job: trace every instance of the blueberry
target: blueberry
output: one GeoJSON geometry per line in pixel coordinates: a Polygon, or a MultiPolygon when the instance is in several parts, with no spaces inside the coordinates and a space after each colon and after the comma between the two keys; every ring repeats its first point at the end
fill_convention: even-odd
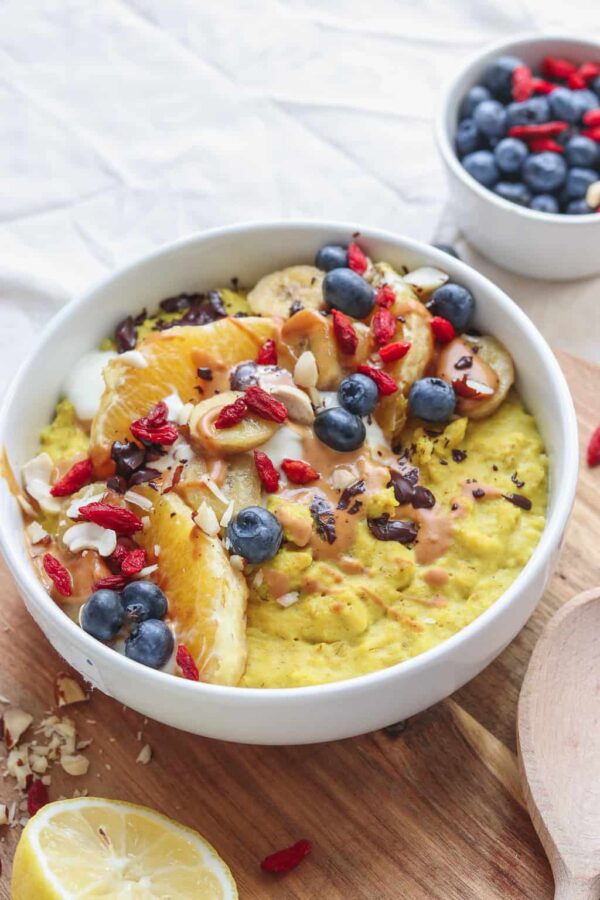
{"type": "Polygon", "coordinates": [[[600,75],[599,75],[593,81],[592,80],[591,87],[593,91],[597,96],[600,100],[600,75]]]}
{"type": "Polygon", "coordinates": [[[363,444],[366,436],[366,429],[364,423],[360,417],[341,407],[334,407],[318,413],[314,421],[314,432],[318,439],[331,448],[340,452],[349,452],[357,449],[363,444]]]}
{"type": "Polygon", "coordinates": [[[552,114],[556,119],[567,122],[571,124],[577,122],[581,114],[580,107],[574,92],[565,87],[557,87],[549,96],[549,102],[552,114]]]}
{"type": "Polygon", "coordinates": [[[597,164],[599,155],[598,150],[598,146],[595,141],[587,137],[579,135],[573,135],[567,142],[565,146],[565,155],[568,165],[573,166],[592,167],[597,164]]]}
{"type": "Polygon", "coordinates": [[[468,173],[477,181],[486,187],[490,187],[498,181],[499,177],[499,172],[495,162],[493,153],[486,150],[481,150],[470,154],[463,158],[462,164],[468,173]]]}
{"type": "Polygon", "coordinates": [[[316,256],[315,263],[316,267],[324,271],[328,272],[338,268],[346,268],[348,265],[348,259],[347,248],[339,245],[326,245],[319,250],[316,256]]]}
{"type": "Polygon", "coordinates": [[[415,381],[411,388],[409,395],[409,404],[411,413],[416,417],[432,422],[445,422],[449,420],[454,412],[456,402],[456,398],[453,388],[444,380],[432,377],[428,377],[415,381]]]}
{"type": "Polygon", "coordinates": [[[443,243],[434,243],[432,246],[441,251],[457,259],[460,259],[460,256],[454,247],[451,245],[443,243]]]}
{"type": "Polygon", "coordinates": [[[249,506],[242,509],[233,519],[227,529],[227,537],[233,553],[243,557],[251,563],[261,563],[274,557],[281,545],[283,537],[283,528],[275,516],[264,508],[257,506],[249,506]]]}
{"type": "Polygon", "coordinates": [[[483,78],[484,83],[495,97],[505,102],[509,102],[512,98],[512,75],[514,70],[518,67],[524,65],[521,60],[512,56],[501,56],[488,67],[484,73],[483,78]]]}
{"type": "Polygon", "coordinates": [[[472,152],[481,148],[483,143],[482,138],[473,119],[468,118],[461,121],[458,126],[455,139],[457,152],[460,157],[472,152]]]}
{"type": "Polygon", "coordinates": [[[475,302],[473,296],[468,289],[458,284],[448,282],[434,291],[428,305],[433,314],[448,319],[452,324],[457,332],[463,332],[471,320],[475,307],[475,302]]]}
{"type": "Polygon", "coordinates": [[[495,185],[493,189],[496,194],[506,200],[522,206],[528,206],[532,197],[530,190],[522,182],[516,182],[500,181],[495,185]]]}
{"type": "Polygon", "coordinates": [[[350,413],[360,416],[365,416],[372,412],[376,405],[378,398],[378,388],[374,381],[367,376],[359,373],[348,376],[342,381],[338,390],[338,398],[342,407],[350,413]]]}
{"type": "Polygon", "coordinates": [[[585,112],[598,108],[599,105],[598,98],[595,93],[587,89],[573,91],[575,100],[579,110],[580,118],[582,117],[585,112]]]}
{"type": "Polygon", "coordinates": [[[528,155],[528,149],[526,144],[522,141],[518,139],[507,137],[500,141],[494,150],[494,158],[499,170],[505,174],[514,174],[519,172],[524,161],[528,155]]]}
{"type": "Polygon", "coordinates": [[[534,154],[528,157],[523,166],[523,179],[527,186],[535,192],[544,193],[552,193],[565,182],[567,168],[565,162],[559,154],[547,151],[538,154],[534,154]]]}
{"type": "Polygon", "coordinates": [[[589,185],[600,179],[598,173],[592,169],[580,167],[574,167],[568,171],[566,180],[565,191],[567,199],[580,199],[585,197],[589,185]]]}
{"type": "Polygon", "coordinates": [[[540,212],[553,213],[559,213],[559,204],[556,198],[549,194],[540,194],[532,198],[529,204],[530,208],[540,212]]]}
{"type": "Polygon", "coordinates": [[[473,115],[473,119],[479,131],[488,137],[493,138],[498,138],[503,137],[506,132],[507,126],[507,114],[503,105],[496,100],[487,100],[479,104],[476,108],[473,115]]]}
{"type": "Polygon", "coordinates": [[[168,609],[168,603],[164,593],[157,585],[150,581],[132,581],[123,589],[121,597],[128,618],[137,621],[143,621],[147,619],[163,619],[168,609]]]}
{"type": "Polygon", "coordinates": [[[578,215],[589,214],[593,212],[593,209],[589,207],[585,199],[576,199],[578,200],[573,200],[566,205],[565,213],[571,215],[578,215]]]}
{"type": "Polygon", "coordinates": [[[373,309],[375,298],[375,292],[371,285],[355,272],[348,268],[339,268],[327,273],[323,281],[323,294],[326,305],[330,308],[337,309],[350,316],[359,319],[366,318],[373,309]]]}
{"type": "Polygon", "coordinates": [[[259,369],[257,363],[253,361],[239,363],[230,373],[230,386],[232,390],[243,391],[247,388],[258,384],[259,369]]]}
{"type": "Polygon", "coordinates": [[[174,639],[172,631],[166,623],[156,619],[148,619],[139,623],[132,631],[125,643],[125,655],[130,659],[149,667],[157,669],[165,665],[171,656],[174,646],[174,639]]]}
{"type": "Polygon", "coordinates": [[[459,110],[459,119],[463,119],[471,117],[477,105],[485,100],[493,99],[490,92],[484,85],[475,85],[467,92],[462,101],[459,110]]]}
{"type": "Polygon", "coordinates": [[[125,620],[125,612],[120,595],[116,592],[105,588],[92,593],[82,609],[80,616],[80,624],[84,631],[101,641],[108,641],[113,639],[120,630],[125,620]]]}
{"type": "Polygon", "coordinates": [[[533,97],[526,101],[510,103],[507,108],[507,126],[538,124],[549,121],[551,114],[551,110],[549,102],[546,97],[533,97]]]}

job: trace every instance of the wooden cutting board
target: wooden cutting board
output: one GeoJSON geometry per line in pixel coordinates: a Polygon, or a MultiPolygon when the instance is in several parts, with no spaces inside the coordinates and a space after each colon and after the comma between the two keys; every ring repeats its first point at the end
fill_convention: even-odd
{"type": "MultiPolygon", "coordinates": [[[[569,596],[600,583],[600,556],[596,550],[600,523],[600,469],[588,470],[584,453],[592,429],[600,423],[600,367],[559,354],[577,406],[582,447],[582,469],[576,506],[555,576],[533,618],[506,651],[477,678],[447,700],[404,723],[393,737],[384,731],[330,744],[280,748],[240,746],[191,736],[149,721],[97,692],[88,703],[69,708],[82,738],[92,737],[90,773],[81,779],[53,778],[51,797],[85,787],[92,794],[146,803],[202,832],[232,867],[242,898],[389,900],[487,900],[491,898],[552,898],[553,890],[550,869],[524,807],[518,780],[515,752],[515,712],[520,685],[533,645],[549,617],[569,596]],[[266,854],[304,837],[314,842],[314,853],[286,876],[268,876],[259,870],[259,862],[266,854]],[[136,764],[139,731],[154,750],[150,765],[136,764]]],[[[53,676],[65,667],[24,609],[9,575],[1,570],[0,693],[39,716],[52,705],[53,676]]],[[[0,898],[9,898],[10,863],[20,829],[0,828],[0,898]]],[[[0,801],[10,797],[8,784],[0,781],[0,801]]]]}

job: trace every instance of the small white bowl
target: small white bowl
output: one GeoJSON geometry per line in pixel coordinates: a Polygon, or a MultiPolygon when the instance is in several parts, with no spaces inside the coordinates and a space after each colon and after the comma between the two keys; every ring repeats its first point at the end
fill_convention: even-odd
{"type": "MultiPolygon", "coordinates": [[[[348,681],[293,689],[250,689],[195,683],[138,665],[86,634],[52,601],[36,577],[27,554],[18,507],[3,478],[0,482],[0,546],[31,614],[58,652],[94,686],[143,714],[189,732],[232,741],[266,744],[299,744],[336,739],[370,731],[414,714],[445,697],[476,675],[516,636],[539,601],[554,563],[574,498],[578,463],[577,429],[572,399],[555,357],[529,319],[500,289],[465,264],[429,246],[382,231],[366,228],[361,230],[361,244],[372,258],[411,268],[429,264],[442,268],[472,291],[477,301],[476,324],[480,329],[494,334],[510,348],[518,372],[517,384],[525,403],[535,416],[550,456],[550,497],[547,524],[533,556],[504,595],[471,624],[434,649],[401,664],[348,681]]],[[[0,415],[0,446],[4,447],[15,473],[36,452],[40,429],[49,421],[67,371],[83,353],[96,346],[124,315],[155,307],[162,298],[185,291],[213,288],[238,275],[242,284],[252,285],[261,275],[294,263],[311,263],[320,245],[347,241],[357,226],[323,222],[280,222],[230,227],[195,235],[153,252],[135,264],[108,277],[101,284],[67,306],[53,319],[12,385],[0,415]]]]}
{"type": "Polygon", "coordinates": [[[505,42],[497,43],[472,59],[463,67],[445,91],[436,120],[435,131],[436,140],[448,177],[453,215],[468,240],[484,255],[501,266],[523,275],[552,280],[572,280],[600,273],[600,213],[579,216],[541,213],[507,201],[481,185],[463,168],[455,150],[455,138],[460,103],[468,90],[481,81],[482,72],[499,56],[515,55],[534,68],[547,55],[559,56],[578,62],[593,60],[600,62],[600,43],[557,36],[542,37],[531,35],[505,42]]]}

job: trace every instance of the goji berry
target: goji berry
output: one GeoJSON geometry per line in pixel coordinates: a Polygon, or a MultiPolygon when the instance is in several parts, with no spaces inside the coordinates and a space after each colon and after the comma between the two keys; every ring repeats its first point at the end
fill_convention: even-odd
{"type": "Polygon", "coordinates": [[[372,379],[376,384],[381,395],[386,396],[397,392],[398,388],[393,378],[385,372],[380,369],[369,365],[365,364],[358,366],[357,372],[366,375],[372,379]]]}
{"type": "Polygon", "coordinates": [[[402,341],[397,341],[399,342],[390,343],[385,346],[380,348],[379,353],[382,360],[386,363],[390,363],[403,358],[413,346],[410,342],[402,341]]]}
{"type": "Polygon", "coordinates": [[[480,399],[491,396],[493,390],[486,385],[471,379],[470,380],[466,374],[459,378],[452,379],[452,386],[456,394],[461,397],[469,399],[480,399]]]}
{"type": "Polygon", "coordinates": [[[350,243],[348,247],[348,267],[360,275],[364,274],[368,266],[368,260],[361,248],[355,243],[350,243]]]}
{"type": "Polygon", "coordinates": [[[584,113],[583,118],[583,123],[588,126],[600,126],[600,109],[594,109],[588,111],[584,113]]]}
{"type": "Polygon", "coordinates": [[[259,351],[256,360],[257,364],[262,365],[277,365],[278,357],[276,345],[274,340],[268,339],[262,346],[259,351]]]}
{"type": "Polygon", "coordinates": [[[44,806],[49,803],[49,797],[46,785],[39,779],[33,779],[30,784],[27,791],[27,806],[29,815],[33,816],[44,806]]]}
{"type": "Polygon", "coordinates": [[[587,448],[587,458],[588,466],[594,467],[600,464],[600,425],[593,433],[587,448]]]}
{"type": "Polygon", "coordinates": [[[582,129],[581,132],[582,136],[588,137],[596,142],[600,142],[600,126],[596,126],[592,128],[582,129]]]}
{"type": "Polygon", "coordinates": [[[575,65],[569,61],[561,58],[548,56],[543,59],[541,67],[543,74],[548,78],[552,78],[560,80],[566,80],[570,74],[576,71],[575,65]]]}
{"type": "Polygon", "coordinates": [[[532,82],[533,88],[533,92],[546,95],[551,93],[556,90],[559,85],[553,83],[544,79],[537,78],[533,78],[532,82]]]}
{"type": "Polygon", "coordinates": [[[65,475],[54,484],[50,490],[50,494],[55,497],[69,496],[90,482],[92,475],[92,461],[89,457],[76,463],[67,471],[65,475]]]}
{"type": "Polygon", "coordinates": [[[587,85],[585,79],[581,76],[579,72],[573,72],[568,76],[567,81],[567,86],[572,90],[578,90],[585,89],[587,85]]]}
{"type": "Polygon", "coordinates": [[[524,101],[531,97],[533,90],[533,75],[531,69],[525,65],[521,65],[514,69],[512,75],[512,96],[515,101],[524,101]]]}
{"type": "Polygon", "coordinates": [[[433,334],[436,341],[443,344],[448,343],[455,338],[456,334],[454,327],[450,321],[442,317],[434,316],[430,321],[430,326],[433,334]]]}
{"type": "Polygon", "coordinates": [[[265,490],[269,493],[273,493],[277,491],[279,486],[279,474],[267,454],[261,451],[254,450],[254,458],[256,467],[259,478],[265,490]]]}
{"type": "Polygon", "coordinates": [[[557,135],[569,128],[568,123],[561,121],[552,121],[547,123],[528,125],[515,125],[509,128],[508,132],[510,136],[522,139],[526,141],[544,137],[552,137],[557,135]]]}
{"type": "Polygon", "coordinates": [[[358,338],[351,321],[344,313],[334,309],[332,312],[333,326],[333,330],[336,341],[343,354],[350,355],[354,355],[358,345],[358,338]]]}
{"type": "Polygon", "coordinates": [[[302,839],[290,847],[277,851],[263,859],[261,863],[261,870],[274,873],[283,873],[291,870],[297,866],[312,850],[312,844],[307,839],[302,839]]]}
{"type": "Polygon", "coordinates": [[[135,550],[129,551],[122,560],[121,567],[123,575],[129,577],[139,573],[146,566],[146,551],[142,547],[135,550]]]}
{"type": "Polygon", "coordinates": [[[183,677],[189,680],[196,681],[200,680],[199,672],[196,663],[187,647],[183,644],[179,644],[176,653],[176,662],[182,671],[183,677]]]}
{"type": "Polygon", "coordinates": [[[243,397],[239,397],[233,403],[225,405],[220,411],[215,421],[215,428],[220,429],[225,429],[233,427],[245,418],[248,410],[246,402],[243,397]]]}
{"type": "Polygon", "coordinates": [[[305,484],[312,481],[318,480],[320,476],[313,467],[303,461],[286,458],[282,460],[281,467],[289,480],[293,483],[298,484],[305,484]]]}
{"type": "Polygon", "coordinates": [[[600,64],[593,62],[585,62],[579,66],[578,71],[579,76],[587,83],[600,75],[600,64]]]}
{"type": "Polygon", "coordinates": [[[377,309],[371,321],[371,326],[376,343],[380,346],[389,343],[394,337],[397,325],[397,321],[389,309],[382,307],[377,309]]]}
{"type": "Polygon", "coordinates": [[[45,571],[52,581],[56,589],[62,596],[67,597],[71,596],[73,587],[72,578],[69,572],[64,565],[49,552],[43,555],[42,563],[45,571]]]}
{"type": "Polygon", "coordinates": [[[244,394],[244,400],[248,408],[260,417],[274,422],[281,423],[287,418],[287,409],[284,404],[269,394],[261,388],[256,386],[252,386],[247,388],[244,394]]]}
{"type": "Polygon", "coordinates": [[[160,427],[166,423],[168,414],[168,408],[165,401],[158,401],[144,420],[149,428],[155,428],[160,427]]]}
{"type": "Polygon", "coordinates": [[[554,152],[564,154],[565,150],[563,146],[551,138],[546,138],[542,137],[530,141],[529,146],[532,153],[547,152],[554,152]]]}
{"type": "Polygon", "coordinates": [[[130,427],[131,432],[138,440],[163,445],[169,445],[174,443],[177,439],[179,435],[177,427],[174,423],[168,423],[167,420],[168,409],[164,401],[160,401],[153,408],[148,415],[133,422],[130,427]]]}
{"type": "Polygon", "coordinates": [[[93,584],[92,588],[94,592],[102,589],[119,590],[126,585],[126,578],[121,575],[111,575],[100,579],[93,584]]]}
{"type": "Polygon", "coordinates": [[[379,306],[388,309],[393,306],[396,301],[396,296],[392,287],[385,283],[377,292],[375,298],[375,303],[379,306]]]}
{"type": "Polygon", "coordinates": [[[139,517],[130,510],[100,501],[87,504],[79,508],[79,516],[85,520],[115,531],[120,534],[129,535],[141,530],[144,526],[139,517]]]}
{"type": "Polygon", "coordinates": [[[124,558],[125,558],[132,548],[128,548],[122,543],[117,543],[117,545],[110,557],[110,560],[116,563],[120,566],[124,558]]]}

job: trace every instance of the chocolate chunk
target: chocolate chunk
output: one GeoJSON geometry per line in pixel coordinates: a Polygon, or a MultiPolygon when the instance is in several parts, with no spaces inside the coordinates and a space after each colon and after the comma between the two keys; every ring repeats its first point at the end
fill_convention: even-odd
{"type": "Polygon", "coordinates": [[[386,541],[397,541],[403,544],[411,544],[416,540],[418,532],[418,526],[411,521],[391,520],[387,514],[380,517],[367,519],[367,524],[370,531],[377,540],[386,541]]]}
{"type": "Polygon", "coordinates": [[[472,494],[475,499],[480,499],[484,497],[485,495],[485,490],[482,488],[477,488],[472,490],[472,494]]]}
{"type": "Polygon", "coordinates": [[[320,536],[322,540],[330,544],[334,544],[336,537],[335,516],[332,508],[324,497],[316,495],[313,500],[310,507],[310,511],[314,521],[318,535],[320,536]]]}
{"type": "Polygon", "coordinates": [[[134,442],[123,442],[115,441],[112,446],[111,451],[111,457],[116,464],[117,474],[124,477],[127,481],[132,476],[134,472],[143,466],[146,455],[144,449],[140,447],[134,442]]]}
{"type": "Polygon", "coordinates": [[[516,472],[515,471],[511,477],[511,481],[515,484],[517,488],[521,489],[525,486],[525,482],[518,479],[518,473],[516,472]]]}
{"type": "Polygon", "coordinates": [[[457,511],[459,508],[459,504],[455,502],[451,504],[451,511],[457,511]]]}
{"type": "Polygon", "coordinates": [[[463,450],[459,449],[452,449],[451,453],[453,461],[457,463],[463,462],[467,457],[467,452],[463,450]]]}
{"type": "Polygon", "coordinates": [[[129,483],[130,487],[148,482],[160,477],[161,473],[159,470],[149,467],[138,469],[130,478],[129,483]]]}
{"type": "Polygon", "coordinates": [[[359,480],[345,487],[342,493],[339,501],[337,505],[337,510],[346,510],[350,504],[350,500],[357,495],[365,491],[365,484],[364,480],[359,480]]]}
{"type": "Polygon", "coordinates": [[[170,313],[179,312],[189,308],[191,304],[190,297],[192,296],[182,292],[181,294],[164,299],[159,303],[159,307],[164,311],[170,313]]]}
{"type": "Polygon", "coordinates": [[[353,515],[360,511],[361,507],[362,509],[363,504],[362,502],[357,500],[352,505],[349,509],[348,512],[349,514],[353,515]]]}
{"type": "Polygon", "coordinates": [[[394,494],[396,499],[400,505],[408,504],[412,505],[414,509],[425,508],[432,508],[436,502],[434,495],[429,489],[414,483],[413,479],[415,471],[418,479],[418,469],[413,468],[404,473],[394,470],[390,472],[391,479],[390,483],[394,490],[394,494]]]}
{"type": "Polygon", "coordinates": [[[454,369],[460,370],[471,369],[473,362],[473,357],[465,355],[458,359],[454,365],[454,369]]]}
{"type": "Polygon", "coordinates": [[[498,472],[498,467],[495,463],[494,465],[493,463],[492,468],[494,472],[498,472]]]}
{"type": "Polygon", "coordinates": [[[511,494],[506,494],[502,495],[506,500],[510,502],[514,505],[524,510],[530,510],[532,507],[532,503],[530,499],[522,495],[513,493],[511,494]]]}
{"type": "Polygon", "coordinates": [[[425,487],[417,484],[414,489],[412,501],[411,502],[414,509],[429,509],[434,507],[436,502],[435,497],[431,491],[425,487]]]}
{"type": "Polygon", "coordinates": [[[146,308],[144,307],[133,320],[136,326],[142,325],[148,316],[146,308]]]}
{"type": "Polygon", "coordinates": [[[137,330],[132,316],[128,316],[117,325],[114,333],[114,337],[118,353],[122,353],[134,349],[136,344],[137,336],[137,330]]]}
{"type": "Polygon", "coordinates": [[[299,299],[295,299],[292,303],[289,310],[289,316],[290,318],[305,308],[303,306],[299,299]]]}
{"type": "Polygon", "coordinates": [[[107,487],[117,493],[122,494],[126,492],[127,488],[127,484],[126,480],[123,476],[118,475],[110,477],[107,481],[107,487]]]}
{"type": "Polygon", "coordinates": [[[211,367],[200,367],[197,369],[197,373],[200,378],[206,381],[213,381],[213,373],[211,367]]]}
{"type": "Polygon", "coordinates": [[[440,464],[441,465],[446,466],[448,465],[448,461],[447,460],[442,458],[442,459],[439,460],[440,464]]]}

